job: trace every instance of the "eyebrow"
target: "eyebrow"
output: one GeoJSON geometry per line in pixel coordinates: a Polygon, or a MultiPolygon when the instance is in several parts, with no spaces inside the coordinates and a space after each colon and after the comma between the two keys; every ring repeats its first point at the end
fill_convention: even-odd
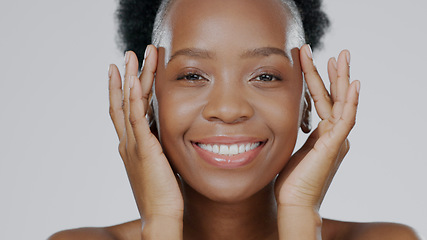
{"type": "Polygon", "coordinates": [[[170,62],[177,57],[181,55],[183,56],[187,56],[192,57],[206,59],[213,59],[215,54],[214,54],[211,52],[203,49],[195,48],[187,48],[176,51],[170,58],[169,61],[170,62]]]}
{"type": "MultiPolygon", "coordinates": [[[[267,57],[271,55],[280,55],[284,57],[289,60],[290,60],[290,58],[288,54],[283,50],[279,48],[271,47],[260,47],[262,48],[257,48],[248,50],[244,52],[244,53],[239,56],[242,58],[250,58],[263,57],[267,57]]],[[[214,53],[204,49],[196,48],[186,48],[179,50],[174,53],[169,60],[170,63],[173,59],[174,59],[179,56],[185,56],[198,58],[205,59],[212,59],[216,56],[215,55],[214,53]]]]}
{"type": "Polygon", "coordinates": [[[271,47],[264,47],[260,48],[256,48],[251,50],[248,50],[241,55],[241,58],[246,58],[263,57],[267,57],[271,55],[280,55],[284,57],[289,60],[290,60],[290,56],[283,50],[279,48],[271,47]]]}

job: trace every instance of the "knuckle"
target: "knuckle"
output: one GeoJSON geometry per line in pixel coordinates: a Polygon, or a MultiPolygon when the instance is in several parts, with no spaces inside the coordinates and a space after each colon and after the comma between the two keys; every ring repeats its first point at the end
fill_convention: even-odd
{"type": "Polygon", "coordinates": [[[124,112],[127,108],[127,105],[125,101],[123,101],[121,105],[122,112],[123,110],[124,112]]]}
{"type": "Polygon", "coordinates": [[[353,103],[352,101],[352,105],[355,106],[353,107],[357,109],[358,105],[358,101],[354,101],[353,103]]]}
{"type": "Polygon", "coordinates": [[[328,122],[333,125],[340,119],[338,118],[334,115],[330,115],[332,116],[329,118],[328,117],[328,122]]]}
{"type": "Polygon", "coordinates": [[[305,72],[303,73],[310,76],[314,76],[319,73],[318,72],[318,71],[315,65],[313,64],[315,63],[311,64],[302,70],[305,72]]]}
{"type": "Polygon", "coordinates": [[[344,122],[346,126],[347,125],[350,129],[353,128],[355,125],[355,119],[345,119],[341,117],[340,120],[344,122]]]}
{"type": "Polygon", "coordinates": [[[135,117],[133,114],[130,114],[129,118],[129,122],[132,128],[138,126],[140,122],[140,119],[135,117]]]}
{"type": "MultiPolygon", "coordinates": [[[[109,114],[111,118],[113,118],[117,115],[118,111],[117,109],[116,109],[112,106],[110,106],[109,109],[109,114]]],[[[121,108],[119,111],[122,110],[121,108]]]]}
{"type": "Polygon", "coordinates": [[[129,96],[129,105],[131,106],[137,103],[138,103],[139,99],[140,100],[142,99],[140,98],[134,94],[133,94],[129,96]]]}
{"type": "Polygon", "coordinates": [[[124,141],[120,141],[118,148],[120,154],[122,158],[123,160],[126,155],[126,143],[124,141]]]}
{"type": "Polygon", "coordinates": [[[323,93],[318,95],[314,95],[312,96],[314,103],[317,103],[323,100],[326,100],[327,102],[331,102],[330,96],[329,94],[325,92],[326,93],[323,93]]]}
{"type": "Polygon", "coordinates": [[[319,75],[318,69],[317,68],[315,64],[313,63],[311,67],[311,73],[314,75],[319,75]]]}

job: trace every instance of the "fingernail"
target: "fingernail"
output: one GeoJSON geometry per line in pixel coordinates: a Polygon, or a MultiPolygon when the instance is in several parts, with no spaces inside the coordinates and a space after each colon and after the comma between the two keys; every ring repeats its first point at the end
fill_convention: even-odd
{"type": "Polygon", "coordinates": [[[360,85],[361,85],[359,81],[357,81],[356,84],[356,88],[358,95],[360,92],[360,85]]]}
{"type": "Polygon", "coordinates": [[[337,62],[335,57],[334,56],[332,61],[335,69],[336,71],[337,69],[337,62]]]}
{"type": "Polygon", "coordinates": [[[350,58],[351,60],[350,54],[348,51],[346,54],[347,64],[350,65],[350,58]]]}
{"type": "Polygon", "coordinates": [[[150,50],[149,46],[147,46],[144,54],[144,59],[145,59],[149,56],[150,52],[150,50]]]}
{"type": "Polygon", "coordinates": [[[129,88],[133,88],[135,81],[135,77],[133,76],[128,77],[130,78],[129,81],[130,81],[129,84],[129,88]]]}
{"type": "Polygon", "coordinates": [[[125,56],[125,64],[128,64],[129,60],[129,53],[130,52],[126,51],[125,56]]]}
{"type": "Polygon", "coordinates": [[[143,71],[145,64],[146,59],[144,58],[142,62],[141,69],[141,71],[143,71]]]}
{"type": "Polygon", "coordinates": [[[110,63],[108,70],[108,77],[111,78],[112,74],[112,66],[110,63]]]}
{"type": "Polygon", "coordinates": [[[149,56],[150,52],[150,51],[148,44],[145,50],[144,57],[143,62],[142,60],[141,71],[142,71],[145,65],[146,58],[149,56]]]}
{"type": "Polygon", "coordinates": [[[308,48],[307,46],[306,51],[307,56],[311,59],[313,58],[312,55],[312,50],[310,45],[308,44],[307,43],[308,48]]]}

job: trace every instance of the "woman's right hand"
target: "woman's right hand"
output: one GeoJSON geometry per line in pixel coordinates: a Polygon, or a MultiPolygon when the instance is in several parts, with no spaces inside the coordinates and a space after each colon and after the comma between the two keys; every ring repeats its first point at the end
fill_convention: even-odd
{"type": "Polygon", "coordinates": [[[157,138],[151,131],[146,115],[148,110],[152,86],[157,66],[157,48],[150,44],[146,50],[142,71],[138,79],[138,60],[134,52],[128,51],[125,56],[126,67],[123,88],[119,69],[114,65],[110,65],[109,78],[110,114],[120,141],[119,151],[124,163],[133,192],[143,223],[148,225],[151,221],[176,222],[182,227],[183,201],[177,178],[168,161],[157,138]]]}

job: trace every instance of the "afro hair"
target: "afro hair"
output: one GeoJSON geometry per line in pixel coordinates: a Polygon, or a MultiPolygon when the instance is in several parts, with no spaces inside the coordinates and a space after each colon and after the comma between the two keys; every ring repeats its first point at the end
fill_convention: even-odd
{"type": "MultiPolygon", "coordinates": [[[[160,0],[119,0],[119,5],[116,14],[118,25],[119,46],[123,51],[132,50],[137,54],[140,65],[141,65],[146,45],[151,44],[152,31],[157,11],[162,1],[160,0]]],[[[302,19],[306,42],[309,43],[314,50],[318,49],[321,45],[321,39],[329,26],[330,22],[326,14],[321,8],[322,4],[322,0],[294,0],[302,19]]]]}

